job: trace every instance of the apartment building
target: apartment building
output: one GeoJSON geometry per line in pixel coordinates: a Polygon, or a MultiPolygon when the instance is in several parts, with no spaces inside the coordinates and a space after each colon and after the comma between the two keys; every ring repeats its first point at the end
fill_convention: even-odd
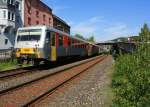
{"type": "Polygon", "coordinates": [[[0,49],[7,49],[13,47],[15,35],[16,29],[16,22],[15,24],[16,18],[16,11],[15,0],[0,0],[0,40],[1,46],[0,44],[0,49]]]}

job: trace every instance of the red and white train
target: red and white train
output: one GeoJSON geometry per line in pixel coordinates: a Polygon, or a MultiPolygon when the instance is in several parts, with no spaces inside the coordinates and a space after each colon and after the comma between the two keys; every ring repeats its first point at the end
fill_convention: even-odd
{"type": "Polygon", "coordinates": [[[29,61],[33,61],[35,63],[33,64],[38,64],[42,61],[56,61],[61,58],[78,56],[82,57],[85,56],[89,56],[94,55],[99,53],[99,46],[96,45],[91,43],[84,40],[78,39],[80,38],[73,37],[68,34],[55,29],[51,27],[43,26],[30,26],[32,27],[28,27],[20,28],[18,29],[17,34],[15,41],[16,57],[22,62],[25,60],[29,62],[29,61]]]}

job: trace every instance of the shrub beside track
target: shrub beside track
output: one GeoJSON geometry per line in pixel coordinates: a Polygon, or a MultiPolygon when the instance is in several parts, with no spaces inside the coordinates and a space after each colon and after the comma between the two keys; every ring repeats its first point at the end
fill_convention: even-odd
{"type": "Polygon", "coordinates": [[[149,107],[150,105],[150,44],[146,44],[146,43],[141,45],[136,53],[127,55],[121,56],[117,59],[115,67],[115,72],[113,76],[112,85],[113,88],[116,95],[112,106],[115,107],[149,107]]]}

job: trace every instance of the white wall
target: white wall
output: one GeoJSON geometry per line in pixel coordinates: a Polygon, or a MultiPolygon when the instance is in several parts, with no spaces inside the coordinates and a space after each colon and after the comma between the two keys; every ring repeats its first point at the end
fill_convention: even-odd
{"type": "Polygon", "coordinates": [[[8,19],[8,10],[6,9],[0,9],[0,20],[3,19],[8,19]],[[6,18],[4,18],[4,10],[6,13],[6,18]]]}
{"type": "MultiPolygon", "coordinates": [[[[15,20],[8,20],[8,9],[0,9],[0,25],[11,26],[15,27],[15,20]],[[4,15],[4,10],[5,12],[5,18],[4,15]]],[[[9,11],[12,13],[15,13],[13,12],[9,11]]],[[[15,19],[15,16],[14,17],[15,19]]]]}
{"type": "Polygon", "coordinates": [[[8,48],[13,47],[14,43],[13,41],[12,43],[8,37],[12,36],[10,37],[13,38],[16,36],[12,35],[7,35],[9,36],[1,34],[0,37],[0,50],[3,49],[10,49],[8,48]],[[8,39],[8,43],[6,45],[5,43],[5,39],[8,39]]]}

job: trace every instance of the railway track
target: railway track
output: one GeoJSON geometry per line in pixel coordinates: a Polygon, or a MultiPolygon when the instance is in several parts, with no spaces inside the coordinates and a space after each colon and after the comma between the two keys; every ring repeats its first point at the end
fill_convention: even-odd
{"type": "Polygon", "coordinates": [[[0,106],[28,106],[32,105],[37,104],[40,99],[49,94],[66,83],[79,75],[83,72],[84,72],[88,69],[92,67],[96,64],[98,63],[107,57],[108,56],[100,56],[93,58],[89,60],[84,61],[81,63],[73,65],[67,68],[65,68],[58,70],[53,70],[54,72],[47,74],[49,75],[42,76],[39,78],[34,79],[31,81],[26,82],[22,84],[18,84],[17,86],[6,89],[1,91],[0,94],[0,106]]]}
{"type": "Polygon", "coordinates": [[[22,67],[10,70],[2,71],[0,73],[0,79],[12,76],[14,76],[18,75],[32,71],[36,71],[37,69],[42,70],[44,70],[56,67],[61,66],[65,64],[73,63],[74,62],[79,61],[82,59],[78,59],[76,60],[72,61],[74,60],[68,61],[69,60],[65,61],[64,62],[66,63],[58,62],[59,63],[57,66],[57,63],[52,64],[47,66],[47,64],[45,67],[45,64],[40,65],[36,66],[22,67]]]}
{"type": "MultiPolygon", "coordinates": [[[[44,65],[36,66],[28,67],[20,69],[10,70],[10,71],[3,72],[5,75],[4,76],[0,78],[0,94],[12,89],[16,88],[21,85],[24,85],[31,82],[36,81],[36,80],[52,74],[60,71],[63,69],[64,70],[74,66],[74,64],[70,66],[66,67],[66,66],[64,67],[61,65],[72,63],[72,61],[76,61],[77,60],[68,61],[68,60],[64,63],[56,63],[49,65],[44,65]],[[62,67],[59,68],[58,66],[62,66],[62,67]],[[57,69],[52,69],[55,68],[57,69]],[[8,74],[6,73],[8,72],[8,74]],[[19,71],[20,70],[22,71],[19,71]]],[[[80,62],[79,60],[79,63],[75,64],[75,66],[79,64],[80,62]]],[[[90,59],[91,58],[87,59],[90,60],[90,59]]],[[[83,63],[85,62],[84,60],[83,63]]]]}
{"type": "Polygon", "coordinates": [[[25,67],[13,69],[12,70],[2,71],[0,73],[0,79],[3,78],[4,78],[8,77],[13,76],[27,72],[28,72],[35,69],[36,68],[38,67],[36,66],[31,66],[29,67],[25,67]]]}

